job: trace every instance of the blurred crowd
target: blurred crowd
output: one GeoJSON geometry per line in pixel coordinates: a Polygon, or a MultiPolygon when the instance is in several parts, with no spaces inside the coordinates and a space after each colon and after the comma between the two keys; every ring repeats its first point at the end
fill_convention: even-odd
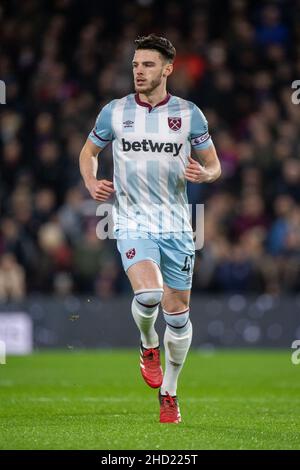
{"type": "MultiPolygon", "coordinates": [[[[80,151],[101,107],[112,99],[121,97],[133,91],[131,64],[135,37],[153,32],[169,37],[177,49],[175,71],[169,81],[169,92],[196,103],[205,112],[223,169],[222,177],[214,184],[188,185],[190,203],[205,203],[205,245],[196,255],[193,292],[264,292],[274,294],[296,292],[300,286],[300,105],[292,102],[292,82],[300,78],[300,1],[200,0],[173,1],[137,0],[103,2],[74,0],[24,1],[4,0],[0,7],[0,79],[6,83],[6,105],[0,105],[0,300],[21,299],[29,293],[52,293],[63,296],[76,293],[106,298],[130,290],[114,240],[98,240],[96,233],[96,205],[89,196],[80,177],[78,161],[80,151]]],[[[112,158],[109,146],[101,155],[99,176],[112,179],[112,158]]]]}

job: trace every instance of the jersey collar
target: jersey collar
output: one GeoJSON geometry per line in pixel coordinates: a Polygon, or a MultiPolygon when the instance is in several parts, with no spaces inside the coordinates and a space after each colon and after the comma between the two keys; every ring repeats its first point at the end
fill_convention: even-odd
{"type": "Polygon", "coordinates": [[[163,105],[167,103],[170,99],[171,98],[171,94],[169,93],[167,93],[166,97],[160,102],[154,106],[152,106],[148,103],[141,100],[138,93],[136,93],[135,96],[136,103],[141,106],[147,107],[149,110],[149,112],[153,109],[163,105]]]}

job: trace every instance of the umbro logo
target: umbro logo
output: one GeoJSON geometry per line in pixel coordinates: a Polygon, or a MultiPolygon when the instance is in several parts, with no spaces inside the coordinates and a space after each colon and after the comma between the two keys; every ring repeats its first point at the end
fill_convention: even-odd
{"type": "Polygon", "coordinates": [[[129,120],[128,120],[124,122],[123,123],[124,128],[132,128],[134,123],[133,121],[129,120]]]}

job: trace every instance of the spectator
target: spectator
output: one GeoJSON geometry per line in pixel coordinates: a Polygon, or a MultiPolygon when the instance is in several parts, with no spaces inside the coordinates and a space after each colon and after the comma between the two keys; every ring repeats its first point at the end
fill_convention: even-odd
{"type": "Polygon", "coordinates": [[[0,301],[3,302],[10,300],[15,301],[21,301],[24,297],[26,292],[25,285],[25,275],[24,270],[21,265],[18,264],[14,255],[10,253],[4,253],[0,258],[0,301]]]}

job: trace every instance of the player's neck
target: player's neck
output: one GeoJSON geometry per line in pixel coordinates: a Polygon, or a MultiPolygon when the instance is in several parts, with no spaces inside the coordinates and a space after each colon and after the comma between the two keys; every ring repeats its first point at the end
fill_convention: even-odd
{"type": "Polygon", "coordinates": [[[138,93],[139,97],[140,100],[151,105],[151,107],[155,107],[158,104],[165,100],[168,94],[166,88],[162,89],[164,90],[156,90],[148,94],[144,93],[138,93]]]}

